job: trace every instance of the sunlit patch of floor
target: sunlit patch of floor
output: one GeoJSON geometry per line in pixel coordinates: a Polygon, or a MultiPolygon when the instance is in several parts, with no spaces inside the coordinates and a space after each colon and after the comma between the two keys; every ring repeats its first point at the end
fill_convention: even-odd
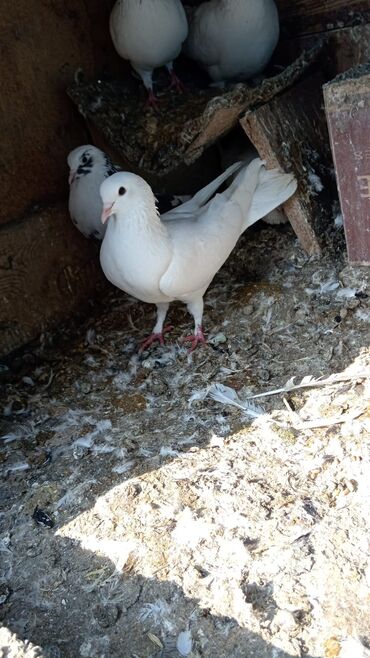
{"type": "Polygon", "coordinates": [[[300,251],[289,229],[255,231],[239,248],[206,296],[205,322],[210,345],[189,355],[179,338],[189,332],[190,319],[179,304],[169,312],[175,328],[165,346],[137,355],[138,340],[151,329],[153,310],[116,292],[81,327],[64,330],[57,345],[54,336],[45,335],[41,344],[29,347],[10,369],[3,385],[3,429],[0,452],[2,482],[0,614],[2,622],[23,646],[16,658],[27,657],[25,639],[40,648],[42,658],[174,657],[292,658],[346,655],[351,648],[366,651],[370,584],[369,549],[369,445],[370,429],[369,270],[347,267],[341,258],[309,259],[300,251]]]}

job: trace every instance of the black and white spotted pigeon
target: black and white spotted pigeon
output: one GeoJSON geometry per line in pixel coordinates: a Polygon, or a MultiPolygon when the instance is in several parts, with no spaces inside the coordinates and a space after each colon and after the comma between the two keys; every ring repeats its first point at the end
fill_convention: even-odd
{"type": "Polygon", "coordinates": [[[101,222],[102,204],[99,191],[101,183],[108,177],[118,171],[108,156],[103,151],[92,145],[85,145],[75,148],[68,156],[70,193],[69,194],[69,210],[72,221],[81,233],[86,237],[102,240],[106,229],[101,222]]]}

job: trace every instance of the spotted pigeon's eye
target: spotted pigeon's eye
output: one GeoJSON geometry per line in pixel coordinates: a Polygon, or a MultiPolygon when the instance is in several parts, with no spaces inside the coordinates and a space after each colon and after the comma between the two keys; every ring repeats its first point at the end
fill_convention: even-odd
{"type": "Polygon", "coordinates": [[[82,163],[85,164],[86,164],[88,159],[86,158],[88,157],[84,156],[82,158],[82,163]]]}
{"type": "Polygon", "coordinates": [[[126,193],[126,189],[122,186],[121,186],[118,191],[119,195],[122,196],[126,193]]]}

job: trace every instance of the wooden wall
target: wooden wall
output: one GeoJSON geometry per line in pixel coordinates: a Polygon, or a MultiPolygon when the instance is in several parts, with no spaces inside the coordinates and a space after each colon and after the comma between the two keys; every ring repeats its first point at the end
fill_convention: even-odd
{"type": "Polygon", "coordinates": [[[73,79],[75,70],[81,67],[88,77],[110,67],[118,69],[121,64],[110,43],[107,25],[111,2],[103,0],[13,0],[3,0],[0,4],[0,132],[1,136],[0,171],[0,355],[8,352],[34,337],[45,327],[63,319],[90,295],[94,294],[96,285],[102,278],[96,265],[97,249],[74,229],[69,220],[66,201],[68,193],[66,156],[73,147],[90,140],[85,125],[66,95],[65,88],[73,79]]]}
{"type": "MultiPolygon", "coordinates": [[[[81,68],[87,76],[110,74],[124,76],[128,69],[114,51],[109,37],[108,17],[115,0],[2,0],[0,5],[0,76],[2,87],[0,98],[0,131],[2,144],[0,162],[0,354],[8,352],[34,337],[46,327],[63,319],[94,292],[102,278],[97,263],[97,249],[72,228],[67,211],[67,197],[68,193],[66,156],[71,149],[90,140],[86,127],[65,94],[65,87],[72,81],[76,69],[81,68]]],[[[370,23],[369,0],[277,0],[281,18],[282,47],[288,49],[293,44],[299,48],[318,34],[329,30],[335,37],[337,45],[333,72],[369,56],[369,25],[361,28],[361,23],[370,23]],[[359,25],[357,32],[349,31],[353,24],[359,25]]],[[[188,4],[199,4],[199,0],[187,0],[188,4]]]]}
{"type": "Polygon", "coordinates": [[[370,20],[370,5],[369,0],[276,0],[280,15],[282,34],[283,37],[295,38],[300,35],[317,34],[317,33],[339,29],[367,22],[370,20]]]}

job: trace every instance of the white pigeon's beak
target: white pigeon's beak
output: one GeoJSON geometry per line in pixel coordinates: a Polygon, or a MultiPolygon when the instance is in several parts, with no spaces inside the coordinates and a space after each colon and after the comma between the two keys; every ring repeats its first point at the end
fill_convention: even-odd
{"type": "Polygon", "coordinates": [[[115,204],[111,203],[113,204],[108,204],[103,206],[103,209],[101,217],[102,224],[106,224],[105,223],[111,215],[112,213],[113,205],[115,204]]]}
{"type": "Polygon", "coordinates": [[[69,184],[70,186],[73,182],[75,178],[77,171],[75,170],[70,170],[69,177],[69,184]]]}

